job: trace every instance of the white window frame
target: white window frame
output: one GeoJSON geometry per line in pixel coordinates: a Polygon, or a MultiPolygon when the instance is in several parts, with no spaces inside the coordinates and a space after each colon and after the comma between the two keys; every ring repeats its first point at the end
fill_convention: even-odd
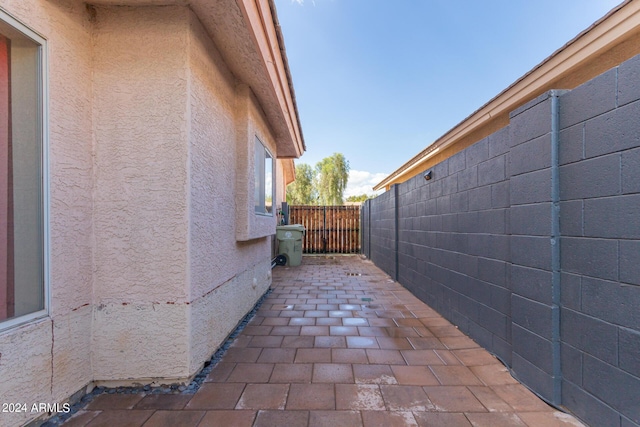
{"type": "Polygon", "coordinates": [[[255,167],[254,176],[255,182],[254,197],[255,214],[263,216],[274,216],[275,181],[275,161],[274,157],[268,149],[256,134],[254,144],[254,169],[255,167]],[[267,187],[266,166],[266,162],[267,158],[271,159],[271,206],[270,210],[267,209],[266,198],[267,187]]]}
{"type": "Polygon", "coordinates": [[[48,68],[48,51],[47,42],[45,38],[25,25],[15,18],[4,11],[0,9],[0,19],[39,45],[39,91],[41,154],[40,164],[42,180],[41,185],[42,221],[43,245],[42,249],[43,309],[17,317],[0,321],[0,332],[43,318],[47,317],[51,306],[50,283],[50,258],[49,201],[49,191],[50,185],[49,180],[49,118],[48,105],[49,101],[48,68]]]}

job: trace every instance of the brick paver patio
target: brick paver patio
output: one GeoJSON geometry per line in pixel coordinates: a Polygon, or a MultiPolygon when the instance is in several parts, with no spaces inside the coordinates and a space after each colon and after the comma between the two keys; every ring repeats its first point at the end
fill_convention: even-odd
{"type": "Polygon", "coordinates": [[[257,314],[216,366],[195,395],[102,394],[67,422],[66,426],[263,426],[310,427],[331,426],[448,426],[530,426],[583,426],[575,418],[551,408],[511,377],[506,368],[496,359],[371,263],[356,256],[340,257],[304,257],[302,266],[294,268],[277,267],[273,272],[273,291],[266,299],[257,314]]]}

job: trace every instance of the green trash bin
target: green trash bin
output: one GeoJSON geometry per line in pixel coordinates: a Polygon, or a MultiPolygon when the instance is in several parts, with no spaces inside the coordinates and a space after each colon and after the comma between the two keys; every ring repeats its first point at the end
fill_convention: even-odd
{"type": "Polygon", "coordinates": [[[276,227],[276,236],[279,245],[278,254],[283,254],[287,259],[286,265],[291,266],[300,266],[302,259],[302,239],[306,230],[304,226],[300,224],[294,224],[290,225],[282,225],[276,227]]]}

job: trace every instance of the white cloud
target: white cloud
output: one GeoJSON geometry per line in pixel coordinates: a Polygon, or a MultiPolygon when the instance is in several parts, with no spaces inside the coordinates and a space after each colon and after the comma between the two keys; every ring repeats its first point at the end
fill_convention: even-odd
{"type": "Polygon", "coordinates": [[[344,195],[345,197],[354,196],[365,194],[369,195],[374,194],[379,194],[383,191],[374,192],[372,188],[389,175],[386,173],[373,173],[365,171],[350,170],[349,177],[346,190],[344,195]]]}

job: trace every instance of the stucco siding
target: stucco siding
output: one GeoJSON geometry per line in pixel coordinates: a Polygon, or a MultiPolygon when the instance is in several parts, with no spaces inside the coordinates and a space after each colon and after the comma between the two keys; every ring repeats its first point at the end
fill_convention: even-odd
{"type": "MultiPolygon", "coordinates": [[[[48,155],[50,220],[48,224],[50,265],[48,278],[50,297],[49,317],[0,333],[0,392],[3,402],[48,403],[61,402],[91,382],[90,345],[92,261],[93,255],[92,221],[93,157],[91,131],[91,25],[85,4],[65,1],[22,1],[0,0],[0,7],[32,30],[43,36],[47,42],[48,73],[45,77],[49,87],[49,97],[44,99],[49,111],[48,155]]],[[[26,420],[41,415],[29,409],[27,413],[2,414],[2,426],[22,425],[26,420]]]]}
{"type": "MultiPolygon", "coordinates": [[[[237,81],[227,68],[217,49],[195,16],[191,15],[191,30],[189,46],[189,164],[190,190],[189,257],[191,312],[191,359],[190,372],[195,373],[222,342],[270,284],[270,247],[266,237],[240,243],[236,241],[236,214],[244,208],[237,204],[237,179],[253,178],[253,161],[247,162],[244,169],[235,168],[239,157],[249,154],[236,149],[239,128],[256,129],[246,134],[260,133],[267,142],[272,138],[265,121],[255,118],[256,113],[238,114],[238,100],[245,102],[237,90],[237,81]]],[[[250,215],[254,215],[252,205],[250,215]]]]}

